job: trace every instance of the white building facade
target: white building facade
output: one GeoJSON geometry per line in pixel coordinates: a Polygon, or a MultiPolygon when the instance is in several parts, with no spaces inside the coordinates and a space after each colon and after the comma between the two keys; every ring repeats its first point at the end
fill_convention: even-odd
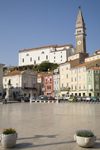
{"type": "Polygon", "coordinates": [[[64,62],[67,61],[68,57],[69,56],[75,54],[76,51],[72,44],[68,44],[70,45],[60,45],[62,46],[53,45],[41,47],[29,49],[25,49],[21,51],[19,51],[19,66],[32,65],[39,64],[44,61],[48,61],[52,63],[56,63],[59,64],[64,62]]]}
{"type": "Polygon", "coordinates": [[[11,84],[9,88],[12,89],[12,93],[13,97],[16,96],[30,96],[28,97],[32,96],[36,97],[37,95],[37,73],[36,73],[32,71],[13,71],[9,73],[8,74],[3,76],[3,87],[5,94],[8,88],[8,83],[10,79],[10,84],[11,84]]]}

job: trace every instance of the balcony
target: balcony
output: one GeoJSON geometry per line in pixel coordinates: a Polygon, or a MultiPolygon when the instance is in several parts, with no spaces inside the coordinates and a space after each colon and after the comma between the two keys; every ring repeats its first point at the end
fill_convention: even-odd
{"type": "Polygon", "coordinates": [[[62,87],[61,86],[60,91],[69,91],[70,89],[70,87],[66,88],[68,87],[62,87]]]}
{"type": "Polygon", "coordinates": [[[24,87],[24,89],[33,90],[37,90],[37,88],[33,87],[24,87]]]}

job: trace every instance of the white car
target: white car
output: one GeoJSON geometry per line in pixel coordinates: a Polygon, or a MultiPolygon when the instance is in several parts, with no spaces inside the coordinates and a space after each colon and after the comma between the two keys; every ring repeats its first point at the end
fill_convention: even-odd
{"type": "Polygon", "coordinates": [[[68,94],[67,93],[63,99],[65,100],[67,100],[73,95],[68,94]]]}
{"type": "Polygon", "coordinates": [[[86,97],[85,100],[87,101],[91,101],[92,98],[90,97],[86,97]]]}
{"type": "Polygon", "coordinates": [[[33,96],[30,97],[30,102],[35,102],[35,97],[33,96]]]}

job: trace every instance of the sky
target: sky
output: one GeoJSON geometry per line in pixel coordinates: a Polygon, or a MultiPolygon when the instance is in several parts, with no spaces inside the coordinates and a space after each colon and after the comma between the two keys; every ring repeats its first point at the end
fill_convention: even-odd
{"type": "Polygon", "coordinates": [[[1,63],[5,64],[5,68],[7,66],[18,66],[18,58],[19,50],[27,49],[32,48],[51,45],[55,44],[60,45],[74,44],[72,45],[76,48],[75,39],[75,30],[76,22],[79,10],[79,6],[81,6],[81,9],[85,24],[86,24],[86,49],[90,56],[91,55],[100,48],[100,0],[0,0],[0,53],[1,51],[0,58],[0,63],[1,63]]]}

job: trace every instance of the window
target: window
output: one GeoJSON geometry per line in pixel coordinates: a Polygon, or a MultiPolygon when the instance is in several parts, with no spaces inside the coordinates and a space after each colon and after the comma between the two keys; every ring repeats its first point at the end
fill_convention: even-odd
{"type": "Polygon", "coordinates": [[[89,75],[88,80],[89,81],[91,81],[91,77],[89,75]]]}
{"type": "Polygon", "coordinates": [[[91,71],[88,71],[88,73],[91,73],[91,71]]]}
{"type": "Polygon", "coordinates": [[[91,85],[88,86],[89,90],[91,89],[91,85]]]}
{"type": "Polygon", "coordinates": [[[71,70],[71,74],[73,74],[73,70],[71,70]]]}
{"type": "Polygon", "coordinates": [[[51,86],[47,86],[47,90],[51,89],[51,86]]]}
{"type": "Polygon", "coordinates": [[[66,85],[68,89],[69,85],[69,84],[67,83],[66,85]]]}
{"type": "Polygon", "coordinates": [[[44,51],[42,51],[41,54],[44,54],[44,51]]]}
{"type": "Polygon", "coordinates": [[[85,72],[85,67],[83,67],[83,72],[85,72]]]}
{"type": "Polygon", "coordinates": [[[40,60],[40,57],[38,57],[38,60],[40,60]]]}
{"type": "Polygon", "coordinates": [[[93,57],[93,61],[95,58],[96,57],[93,57]]]}
{"type": "Polygon", "coordinates": [[[30,58],[30,61],[32,61],[32,58],[30,58]]]}
{"type": "Polygon", "coordinates": [[[81,89],[81,85],[79,83],[79,91],[81,89]]]}
{"type": "Polygon", "coordinates": [[[75,81],[77,81],[77,78],[75,76],[75,81]]]}
{"type": "Polygon", "coordinates": [[[73,90],[73,85],[71,85],[71,89],[73,90]]]}
{"type": "Polygon", "coordinates": [[[81,72],[80,68],[78,69],[79,73],[81,72]]]}
{"type": "Polygon", "coordinates": [[[83,89],[85,89],[85,84],[83,84],[83,89]]]}
{"type": "Polygon", "coordinates": [[[62,59],[62,54],[61,57],[62,59]]]}
{"type": "Polygon", "coordinates": [[[66,66],[66,70],[68,70],[68,66],[66,66]]]}
{"type": "Polygon", "coordinates": [[[99,77],[97,75],[96,77],[96,81],[99,81],[99,77]]]}
{"type": "Polygon", "coordinates": [[[52,78],[50,76],[50,82],[52,82],[52,78]]]}
{"type": "Polygon", "coordinates": [[[46,84],[47,82],[47,77],[45,80],[46,84]]]}
{"type": "Polygon", "coordinates": [[[77,58],[77,53],[76,56],[77,58]]]}
{"type": "Polygon", "coordinates": [[[75,85],[75,90],[77,90],[77,85],[75,85]]]}
{"type": "Polygon", "coordinates": [[[99,56],[96,57],[99,58],[99,56]]]}
{"type": "Polygon", "coordinates": [[[62,83],[62,87],[63,89],[63,85],[62,83]]]}
{"type": "Polygon", "coordinates": [[[91,58],[88,59],[91,60],[91,58]]]}
{"type": "Polygon", "coordinates": [[[83,75],[83,81],[85,81],[85,75],[83,75]]]}
{"type": "Polygon", "coordinates": [[[63,75],[61,75],[61,79],[63,79],[63,75]]]}
{"type": "Polygon", "coordinates": [[[76,73],[76,68],[75,70],[75,75],[76,73]]]}
{"type": "Polygon", "coordinates": [[[81,76],[79,76],[79,81],[81,81],[81,76]]]}
{"type": "Polygon", "coordinates": [[[48,59],[48,55],[46,55],[46,59],[48,59]]]}
{"type": "Polygon", "coordinates": [[[99,84],[96,84],[96,89],[99,89],[99,84]]]}
{"type": "Polygon", "coordinates": [[[71,82],[73,82],[73,78],[71,78],[71,82]]]}
{"type": "Polygon", "coordinates": [[[54,61],[55,63],[55,60],[54,61]]]}
{"type": "Polygon", "coordinates": [[[4,80],[7,81],[7,79],[4,80]]]}
{"type": "Polygon", "coordinates": [[[63,72],[63,67],[61,69],[63,72]]]}
{"type": "Polygon", "coordinates": [[[66,78],[68,78],[68,74],[66,74],[66,78]]]}
{"type": "Polygon", "coordinates": [[[22,62],[24,62],[24,58],[23,57],[22,62]]]}
{"type": "Polygon", "coordinates": [[[55,57],[54,58],[55,60],[55,57]]]}

